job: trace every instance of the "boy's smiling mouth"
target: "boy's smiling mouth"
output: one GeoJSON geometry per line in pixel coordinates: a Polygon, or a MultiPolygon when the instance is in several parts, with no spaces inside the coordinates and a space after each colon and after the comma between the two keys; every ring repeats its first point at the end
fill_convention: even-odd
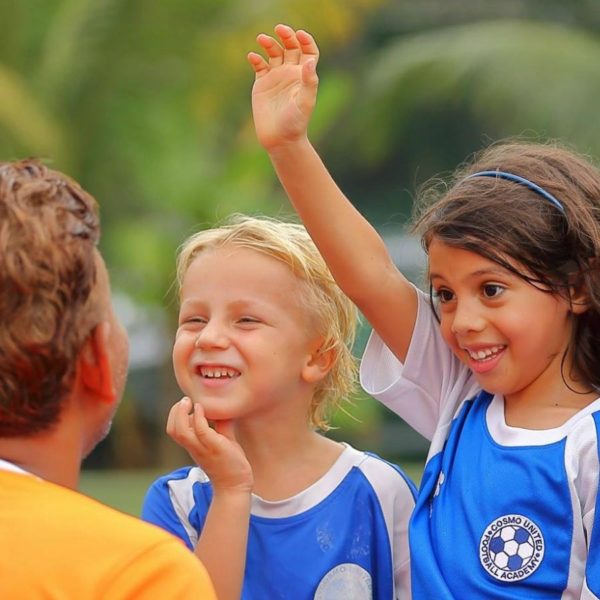
{"type": "Polygon", "coordinates": [[[240,372],[237,370],[230,367],[206,365],[201,365],[196,368],[196,373],[204,378],[211,379],[232,379],[240,376],[240,372]]]}

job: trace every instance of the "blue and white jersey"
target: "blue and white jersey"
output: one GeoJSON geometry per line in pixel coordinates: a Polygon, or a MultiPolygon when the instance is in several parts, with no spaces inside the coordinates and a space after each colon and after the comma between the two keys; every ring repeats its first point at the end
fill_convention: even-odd
{"type": "Polygon", "coordinates": [[[443,340],[426,296],[420,292],[416,325],[404,366],[399,362],[376,334],[371,335],[361,366],[361,381],[365,389],[432,441],[414,513],[410,525],[413,596],[416,600],[583,599],[600,598],[600,511],[598,506],[600,399],[593,402],[557,429],[529,430],[506,425],[503,398],[480,390],[471,372],[453,354],[443,340]]]}
{"type": "MultiPolygon", "coordinates": [[[[302,492],[286,500],[271,502],[254,495],[252,501],[247,555],[242,600],[372,600],[410,599],[410,571],[407,532],[409,518],[415,504],[416,489],[399,468],[372,454],[358,451],[346,444],[343,452],[329,471],[317,482],[302,492]]],[[[212,487],[205,473],[199,467],[184,467],[156,480],[147,493],[142,512],[142,518],[163,528],[184,540],[190,549],[195,548],[212,498],[212,487]]]]}

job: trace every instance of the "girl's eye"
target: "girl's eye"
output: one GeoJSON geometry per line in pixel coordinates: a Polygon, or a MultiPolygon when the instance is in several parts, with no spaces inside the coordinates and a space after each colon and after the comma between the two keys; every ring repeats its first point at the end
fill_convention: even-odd
{"type": "Polygon", "coordinates": [[[485,284],[482,288],[482,292],[484,297],[490,299],[495,298],[503,293],[505,289],[503,286],[496,284],[485,284]]]}
{"type": "Polygon", "coordinates": [[[439,302],[443,304],[452,301],[454,296],[451,291],[447,289],[441,288],[441,289],[433,291],[433,295],[439,302]]]}

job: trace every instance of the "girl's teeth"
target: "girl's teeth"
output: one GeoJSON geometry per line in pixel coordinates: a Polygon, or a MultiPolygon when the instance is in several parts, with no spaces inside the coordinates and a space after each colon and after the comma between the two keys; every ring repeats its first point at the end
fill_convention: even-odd
{"type": "Polygon", "coordinates": [[[483,350],[474,351],[468,350],[467,351],[470,357],[475,360],[483,360],[488,358],[492,356],[504,348],[501,346],[494,346],[494,347],[483,350]]]}

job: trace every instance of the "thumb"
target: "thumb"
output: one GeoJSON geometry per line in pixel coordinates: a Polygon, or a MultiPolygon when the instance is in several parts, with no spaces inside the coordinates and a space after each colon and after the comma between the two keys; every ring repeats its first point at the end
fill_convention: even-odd
{"type": "Polygon", "coordinates": [[[220,434],[232,441],[236,441],[234,423],[230,418],[226,420],[219,420],[214,422],[214,429],[220,434]]]}
{"type": "Polygon", "coordinates": [[[302,67],[302,80],[303,84],[314,91],[318,84],[319,79],[316,70],[317,63],[316,59],[312,59],[304,63],[302,67]]]}
{"type": "Polygon", "coordinates": [[[316,71],[316,60],[310,60],[302,66],[302,85],[298,94],[297,101],[298,108],[307,116],[311,114],[316,102],[318,83],[319,80],[316,71]]]}

